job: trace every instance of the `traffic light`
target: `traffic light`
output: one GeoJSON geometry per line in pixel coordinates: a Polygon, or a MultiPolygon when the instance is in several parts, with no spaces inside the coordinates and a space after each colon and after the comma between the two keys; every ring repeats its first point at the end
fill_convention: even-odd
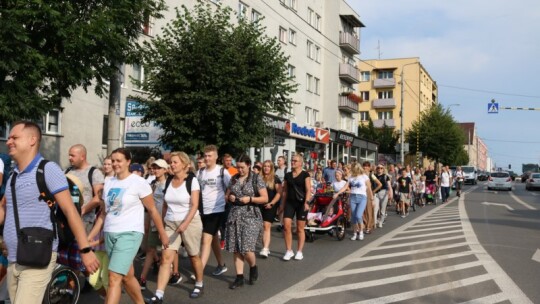
{"type": "Polygon", "coordinates": [[[508,167],[509,167],[510,170],[511,168],[511,164],[510,163],[508,167]]]}

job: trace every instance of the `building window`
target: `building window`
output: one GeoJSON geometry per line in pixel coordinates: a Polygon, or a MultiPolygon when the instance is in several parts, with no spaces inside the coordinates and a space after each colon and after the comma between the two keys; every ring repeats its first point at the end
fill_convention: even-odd
{"type": "Polygon", "coordinates": [[[360,95],[364,102],[365,100],[366,102],[369,101],[369,91],[362,91],[361,90],[360,95]]]}
{"type": "Polygon", "coordinates": [[[103,118],[102,135],[102,145],[107,145],[108,143],[108,115],[104,115],[103,118]]]}
{"type": "Polygon", "coordinates": [[[347,114],[348,113],[341,112],[340,119],[340,128],[343,130],[350,130],[351,128],[351,126],[354,122],[354,120],[351,115],[347,114]]]}
{"type": "Polygon", "coordinates": [[[314,15],[315,15],[314,11],[310,8],[308,8],[308,13],[307,20],[310,25],[313,26],[314,15]]]}
{"type": "Polygon", "coordinates": [[[313,122],[316,123],[319,121],[319,111],[314,109],[313,112],[313,122]]]}
{"type": "Polygon", "coordinates": [[[389,99],[393,98],[393,91],[379,91],[378,94],[378,98],[381,99],[389,99]]]}
{"type": "Polygon", "coordinates": [[[378,72],[378,79],[390,79],[394,78],[393,75],[393,71],[389,70],[382,70],[378,72]]]}
{"type": "Polygon", "coordinates": [[[312,92],[313,88],[312,87],[313,76],[309,74],[307,74],[306,79],[306,87],[308,92],[312,92]]]}
{"type": "Polygon", "coordinates": [[[297,0],[289,0],[289,7],[294,10],[296,11],[297,9],[297,0]]]}
{"type": "Polygon", "coordinates": [[[388,111],[384,112],[378,112],[378,119],[383,120],[389,119],[393,119],[393,112],[391,111],[388,111]]]}
{"type": "Polygon", "coordinates": [[[320,79],[319,79],[315,77],[314,78],[314,93],[318,95],[320,94],[320,79]]]}
{"type": "Polygon", "coordinates": [[[370,81],[370,73],[371,75],[370,71],[361,71],[361,81],[365,82],[370,81]]]}
{"type": "Polygon", "coordinates": [[[321,16],[317,14],[315,14],[315,22],[314,27],[319,31],[321,31],[321,16]]]}
{"type": "Polygon", "coordinates": [[[134,64],[133,66],[133,70],[132,77],[135,81],[134,83],[133,81],[133,88],[139,90],[141,89],[140,82],[141,84],[144,80],[144,70],[142,66],[138,64],[134,64]]]}
{"type": "Polygon", "coordinates": [[[291,44],[296,45],[296,37],[297,39],[296,31],[292,30],[294,29],[289,29],[289,41],[291,44]]]}
{"type": "Polygon", "coordinates": [[[241,2],[239,2],[238,7],[238,16],[241,18],[246,18],[249,8],[247,5],[241,2]]]}
{"type": "Polygon", "coordinates": [[[144,22],[143,20],[142,29],[142,33],[146,35],[151,36],[153,35],[153,25],[154,21],[153,17],[149,16],[146,16],[144,22]]]}
{"type": "Polygon", "coordinates": [[[9,136],[10,124],[6,123],[2,125],[0,125],[0,139],[7,140],[8,136],[9,136]]]}
{"type": "Polygon", "coordinates": [[[311,113],[312,109],[309,107],[305,107],[306,124],[311,125],[311,113]]]}
{"type": "Polygon", "coordinates": [[[285,28],[281,27],[279,29],[279,34],[280,42],[285,43],[287,43],[287,30],[285,28]]]}
{"type": "Polygon", "coordinates": [[[307,57],[311,59],[313,59],[314,54],[313,56],[314,50],[313,51],[314,46],[313,48],[313,44],[312,42],[308,40],[307,43],[307,57]]]}
{"type": "Polygon", "coordinates": [[[321,53],[321,48],[319,46],[315,46],[315,61],[319,63],[322,61],[320,61],[321,53]]]}
{"type": "Polygon", "coordinates": [[[295,78],[295,67],[292,65],[288,65],[288,76],[291,78],[295,78]]]}
{"type": "Polygon", "coordinates": [[[261,17],[261,15],[258,11],[254,10],[252,10],[251,16],[252,22],[258,22],[261,17]]]}
{"type": "Polygon", "coordinates": [[[60,134],[61,132],[60,124],[61,118],[61,112],[58,110],[51,110],[46,114],[45,121],[45,127],[46,125],[45,133],[48,134],[60,134]]]}
{"type": "Polygon", "coordinates": [[[369,119],[369,111],[360,111],[359,113],[360,121],[368,121],[369,119]]]}

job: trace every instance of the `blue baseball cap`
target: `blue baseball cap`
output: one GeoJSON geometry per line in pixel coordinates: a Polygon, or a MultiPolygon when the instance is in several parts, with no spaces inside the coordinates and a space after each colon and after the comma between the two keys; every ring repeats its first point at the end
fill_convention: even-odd
{"type": "Polygon", "coordinates": [[[129,171],[132,172],[138,171],[142,173],[143,175],[144,173],[144,169],[142,165],[137,163],[133,163],[135,164],[131,164],[129,168],[129,171]]]}

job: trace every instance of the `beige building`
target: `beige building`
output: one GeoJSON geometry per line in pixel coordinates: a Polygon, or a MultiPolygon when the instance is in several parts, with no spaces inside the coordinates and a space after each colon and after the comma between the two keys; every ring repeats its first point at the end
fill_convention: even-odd
{"type": "MultiPolygon", "coordinates": [[[[402,122],[404,132],[409,129],[414,121],[418,119],[421,113],[438,102],[438,91],[436,83],[417,57],[412,58],[405,58],[374,60],[364,60],[359,63],[361,81],[356,92],[363,100],[359,105],[360,124],[367,124],[370,118],[376,128],[381,128],[385,125],[400,132],[402,122]],[[403,105],[403,120],[399,114],[403,105]]],[[[407,157],[406,163],[411,163],[411,157],[407,157]]]]}

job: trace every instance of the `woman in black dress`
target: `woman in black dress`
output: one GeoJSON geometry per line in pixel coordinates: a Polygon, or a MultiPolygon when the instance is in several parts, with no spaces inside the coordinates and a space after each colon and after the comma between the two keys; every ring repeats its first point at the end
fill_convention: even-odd
{"type": "Polygon", "coordinates": [[[265,204],[260,206],[263,219],[264,230],[263,235],[263,247],[259,254],[263,257],[267,258],[270,253],[269,249],[271,238],[271,227],[276,215],[281,196],[281,180],[275,175],[274,166],[271,160],[266,160],[263,164],[262,173],[262,177],[266,185],[266,189],[268,194],[268,202],[265,204]]]}

